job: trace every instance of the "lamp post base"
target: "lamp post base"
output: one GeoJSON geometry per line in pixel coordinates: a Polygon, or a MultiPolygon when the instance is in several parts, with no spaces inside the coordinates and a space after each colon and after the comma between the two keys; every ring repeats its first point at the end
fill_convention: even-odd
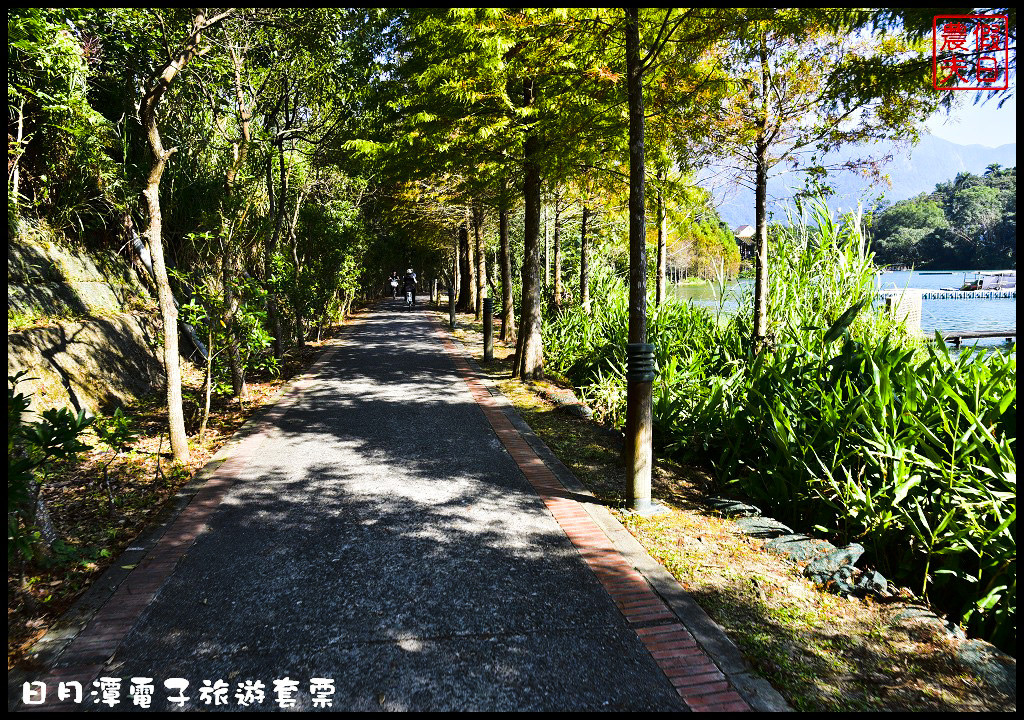
{"type": "Polygon", "coordinates": [[[671,512],[670,508],[654,500],[649,500],[645,502],[636,503],[631,506],[624,509],[623,511],[629,514],[645,517],[667,514],[671,512]]]}

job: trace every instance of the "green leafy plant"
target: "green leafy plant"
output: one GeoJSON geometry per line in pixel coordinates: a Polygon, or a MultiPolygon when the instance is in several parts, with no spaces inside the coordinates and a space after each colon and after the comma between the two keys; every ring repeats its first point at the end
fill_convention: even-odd
{"type": "Polygon", "coordinates": [[[17,391],[17,385],[28,375],[26,370],[9,377],[8,400],[8,551],[9,562],[18,557],[27,561],[38,555],[43,535],[37,525],[41,504],[39,495],[54,461],[89,449],[88,445],[80,440],[80,436],[94,420],[82,411],[75,414],[66,409],[49,409],[42,412],[42,419],[31,423],[22,423],[23,417],[30,404],[28,396],[17,391]]]}
{"type": "Polygon", "coordinates": [[[110,455],[102,467],[102,479],[108,495],[110,510],[112,513],[115,508],[115,501],[109,479],[109,467],[118,454],[131,448],[132,444],[137,440],[138,434],[129,418],[123,414],[121,408],[116,408],[112,416],[97,416],[94,422],[94,430],[98,439],[109,451],[110,455]]]}

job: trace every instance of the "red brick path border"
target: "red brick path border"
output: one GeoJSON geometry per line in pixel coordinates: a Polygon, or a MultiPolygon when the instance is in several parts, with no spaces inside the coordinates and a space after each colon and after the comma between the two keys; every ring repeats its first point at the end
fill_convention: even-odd
{"type": "Polygon", "coordinates": [[[690,709],[694,711],[748,711],[752,709],[661,598],[652,589],[642,574],[628,563],[580,503],[576,501],[513,425],[485,385],[479,381],[463,354],[452,341],[445,330],[435,325],[436,331],[455,366],[498,437],[557,522],[614,601],[622,614],[690,709]]]}

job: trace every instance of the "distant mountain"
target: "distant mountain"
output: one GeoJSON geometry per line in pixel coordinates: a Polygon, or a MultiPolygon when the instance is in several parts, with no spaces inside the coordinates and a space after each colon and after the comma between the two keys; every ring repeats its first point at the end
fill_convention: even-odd
{"type": "MultiPolygon", "coordinates": [[[[837,192],[827,200],[831,208],[844,211],[854,208],[859,200],[865,205],[871,204],[882,195],[891,202],[912,197],[922,192],[932,192],[937,183],[951,180],[960,172],[982,173],[989,164],[997,163],[1004,167],[1016,167],[1016,143],[993,148],[976,145],[959,145],[928,134],[910,151],[899,153],[882,169],[891,179],[891,186],[880,184],[874,186],[867,180],[847,170],[830,174],[829,181],[837,192]]],[[[719,214],[732,227],[754,224],[754,192],[741,186],[715,191],[719,214]]],[[[790,203],[795,190],[803,187],[803,173],[788,172],[770,179],[768,185],[769,211],[775,213],[777,220],[784,219],[783,205],[790,203]]],[[[835,158],[842,160],[857,158],[872,154],[869,149],[854,146],[836,153],[835,158]]],[[[882,154],[875,150],[874,155],[882,154]]]]}

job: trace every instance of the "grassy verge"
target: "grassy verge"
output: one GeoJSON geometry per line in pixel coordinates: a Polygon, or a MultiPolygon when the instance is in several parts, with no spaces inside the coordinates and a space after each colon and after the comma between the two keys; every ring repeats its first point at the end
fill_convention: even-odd
{"type": "MultiPolygon", "coordinates": [[[[129,451],[114,456],[96,447],[57,468],[45,484],[43,493],[60,538],[49,558],[26,568],[22,579],[20,567],[8,566],[8,669],[21,662],[28,650],[50,626],[156,518],[181,487],[187,483],[255,412],[269,403],[288,380],[306,370],[341,328],[333,328],[318,341],[287,351],[279,377],[252,377],[248,382],[248,395],[242,404],[219,395],[213,398],[209,424],[202,443],[195,434],[198,424],[197,412],[190,420],[191,461],[186,465],[175,464],[171,459],[163,397],[151,397],[123,410],[138,431],[138,438],[129,451]],[[109,462],[108,476],[115,503],[111,508],[101,469],[109,462]]],[[[203,373],[184,363],[183,392],[201,399],[203,373]]],[[[96,445],[94,437],[85,437],[87,444],[96,445]]]]}
{"type": "MultiPolygon", "coordinates": [[[[513,348],[495,342],[495,362],[481,365],[534,430],[592,492],[612,507],[621,522],[726,631],[756,669],[778,689],[795,709],[806,711],[894,710],[968,711],[1013,709],[1015,701],[967,674],[955,658],[951,639],[927,626],[897,621],[898,612],[919,604],[907,591],[889,602],[844,598],[820,591],[789,561],[763,548],[763,542],[741,534],[730,519],[720,517],[707,507],[713,479],[705,468],[665,462],[656,458],[653,483],[655,497],[671,511],[647,520],[614,510],[623,503],[626,478],[615,442],[594,423],[558,410],[532,387],[509,379],[513,348]]],[[[459,317],[456,335],[480,363],[482,357],[481,325],[467,315],[459,317]]]]}

